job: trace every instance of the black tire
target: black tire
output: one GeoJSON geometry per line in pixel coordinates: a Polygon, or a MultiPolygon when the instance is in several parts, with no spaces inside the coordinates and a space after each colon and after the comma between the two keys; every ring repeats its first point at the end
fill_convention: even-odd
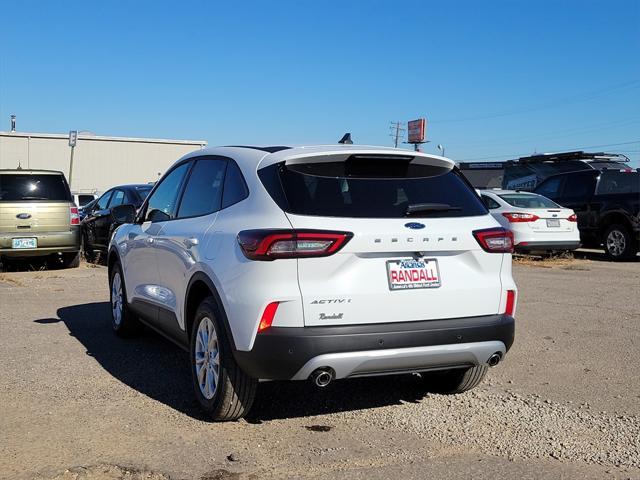
{"type": "Polygon", "coordinates": [[[631,233],[630,229],[621,224],[614,224],[607,228],[603,236],[603,243],[605,251],[610,259],[614,261],[626,261],[634,259],[638,250],[638,246],[636,241],[631,233]]]}
{"type": "Polygon", "coordinates": [[[78,268],[80,264],[80,252],[76,252],[72,253],[62,253],[62,268],[78,268]]]}
{"type": "Polygon", "coordinates": [[[120,264],[116,262],[112,267],[109,282],[111,317],[111,322],[112,328],[116,335],[123,337],[131,337],[139,334],[142,329],[142,325],[137,317],[131,310],[127,302],[126,288],[124,282],[122,271],[120,264]],[[114,282],[119,275],[119,278],[121,291],[120,296],[120,321],[117,320],[116,309],[114,305],[114,282]]]}
{"type": "MultiPolygon", "coordinates": [[[[214,421],[229,421],[236,420],[245,416],[252,406],[255,396],[258,382],[243,372],[234,359],[229,340],[221,323],[217,308],[213,297],[208,297],[198,306],[192,326],[190,340],[190,358],[193,386],[198,402],[206,414],[214,421]],[[217,336],[218,380],[211,398],[207,398],[201,389],[197,371],[196,353],[198,333],[200,327],[206,319],[210,320],[217,336]]],[[[200,364],[208,356],[203,355],[200,364]]],[[[202,370],[208,367],[201,365],[202,370]]]]}
{"type": "Polygon", "coordinates": [[[478,365],[464,369],[454,369],[423,374],[423,379],[429,390],[437,393],[448,394],[458,394],[472,389],[479,385],[483,380],[488,370],[488,365],[478,365]]]}

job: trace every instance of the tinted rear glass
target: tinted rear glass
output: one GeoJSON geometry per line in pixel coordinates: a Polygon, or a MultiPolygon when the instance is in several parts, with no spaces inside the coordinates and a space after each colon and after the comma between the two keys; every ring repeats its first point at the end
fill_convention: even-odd
{"type": "Polygon", "coordinates": [[[67,183],[62,175],[48,174],[0,174],[0,201],[60,201],[71,202],[72,198],[67,183]]]}
{"type": "Polygon", "coordinates": [[[292,169],[282,165],[275,166],[280,182],[271,181],[266,171],[260,175],[267,189],[278,204],[286,211],[300,215],[371,218],[404,218],[409,205],[438,203],[452,206],[451,210],[414,213],[412,217],[455,217],[483,215],[488,212],[478,197],[456,170],[442,174],[442,170],[434,167],[413,168],[413,173],[433,175],[424,177],[412,178],[403,177],[402,166],[393,164],[389,173],[389,178],[385,178],[384,168],[378,164],[370,171],[362,165],[353,171],[341,161],[334,164],[305,164],[292,169]],[[331,171],[335,176],[325,176],[331,171]]]}
{"type": "Polygon", "coordinates": [[[78,201],[79,205],[77,206],[84,206],[88,203],[92,201],[94,198],[94,196],[92,195],[84,195],[80,194],[79,196],[78,194],[78,201]]]}
{"type": "Polygon", "coordinates": [[[525,194],[513,193],[515,194],[504,194],[498,195],[509,204],[515,207],[522,208],[559,208],[559,205],[547,198],[539,195],[525,194]]]}
{"type": "Polygon", "coordinates": [[[636,193],[640,193],[640,172],[606,172],[602,174],[597,189],[597,194],[613,194],[636,193]]]}

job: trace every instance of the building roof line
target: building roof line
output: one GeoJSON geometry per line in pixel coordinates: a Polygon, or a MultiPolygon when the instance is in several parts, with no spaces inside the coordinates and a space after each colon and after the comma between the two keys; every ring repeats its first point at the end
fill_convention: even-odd
{"type": "MultiPolygon", "coordinates": [[[[146,143],[189,145],[205,146],[209,143],[204,140],[189,140],[167,139],[142,138],[136,137],[122,137],[110,136],[90,135],[79,133],[78,140],[87,141],[108,141],[123,142],[146,143]]],[[[40,138],[57,139],[69,139],[69,134],[58,134],[27,132],[12,132],[0,131],[0,137],[40,138]]]]}

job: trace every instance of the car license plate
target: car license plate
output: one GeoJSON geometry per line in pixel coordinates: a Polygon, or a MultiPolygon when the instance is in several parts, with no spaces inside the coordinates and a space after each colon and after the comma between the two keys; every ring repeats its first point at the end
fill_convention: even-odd
{"type": "Polygon", "coordinates": [[[37,238],[13,238],[12,241],[12,249],[24,249],[37,248],[37,238]]]}
{"type": "Polygon", "coordinates": [[[387,261],[387,269],[389,289],[394,290],[429,288],[436,288],[441,286],[441,282],[437,259],[401,259],[387,261]]]}
{"type": "Polygon", "coordinates": [[[547,219],[546,221],[547,227],[560,227],[560,220],[558,219],[547,219]]]}

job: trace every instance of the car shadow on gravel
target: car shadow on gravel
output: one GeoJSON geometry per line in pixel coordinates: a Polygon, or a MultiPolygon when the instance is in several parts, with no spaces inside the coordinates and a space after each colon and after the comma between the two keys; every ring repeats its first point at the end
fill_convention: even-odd
{"type": "MultiPolygon", "coordinates": [[[[109,306],[107,301],[70,306],[58,309],[57,314],[59,318],[45,318],[34,321],[42,325],[63,322],[70,332],[84,347],[87,353],[115,378],[141,393],[195,419],[206,420],[194,398],[188,355],[182,350],[156,333],[147,330],[135,339],[121,339],[112,334],[109,306]]],[[[400,375],[335,381],[323,390],[308,382],[260,382],[255,403],[246,419],[252,423],[278,419],[305,417],[332,413],[367,409],[421,400],[426,392],[419,379],[409,375],[400,375]]]]}
{"type": "Polygon", "coordinates": [[[362,410],[405,403],[414,403],[425,397],[427,391],[418,377],[409,375],[389,375],[387,376],[338,380],[323,388],[318,388],[310,382],[265,382],[260,384],[254,405],[246,419],[249,423],[258,423],[271,420],[314,416],[341,412],[362,410]]]}
{"type": "Polygon", "coordinates": [[[57,310],[58,318],[46,318],[34,322],[45,325],[62,321],[69,330],[69,334],[77,339],[84,347],[87,355],[91,356],[108,372],[114,377],[139,392],[194,418],[206,420],[196,403],[191,384],[188,354],[160,335],[146,330],[137,337],[124,339],[116,337],[112,331],[109,302],[96,302],[65,307],[57,310]]]}

